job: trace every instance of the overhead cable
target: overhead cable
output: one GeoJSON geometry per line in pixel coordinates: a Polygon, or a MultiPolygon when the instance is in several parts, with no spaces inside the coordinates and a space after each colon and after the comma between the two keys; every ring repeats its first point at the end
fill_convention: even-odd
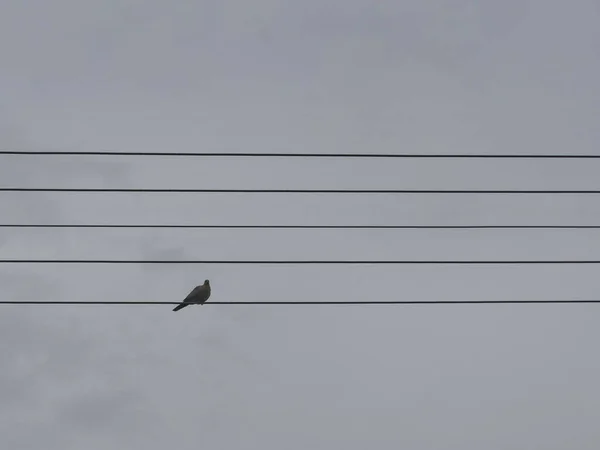
{"type": "Polygon", "coordinates": [[[313,152],[309,153],[295,152],[154,152],[132,151],[123,152],[111,151],[45,151],[23,150],[0,150],[0,155],[19,155],[52,156],[68,155],[73,156],[114,156],[118,157],[131,156],[156,157],[264,157],[287,158],[405,158],[454,159],[458,158],[491,159],[600,159],[600,154],[571,154],[567,153],[557,154],[516,153],[504,154],[474,153],[354,153],[331,153],[313,152]]]}

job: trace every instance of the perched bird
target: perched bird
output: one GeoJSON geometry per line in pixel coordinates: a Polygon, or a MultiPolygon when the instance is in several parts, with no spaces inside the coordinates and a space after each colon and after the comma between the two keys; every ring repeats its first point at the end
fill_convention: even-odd
{"type": "Polygon", "coordinates": [[[188,295],[183,301],[183,302],[175,307],[172,311],[177,311],[191,304],[203,304],[210,297],[211,291],[209,280],[205,280],[204,284],[195,287],[188,295]]]}

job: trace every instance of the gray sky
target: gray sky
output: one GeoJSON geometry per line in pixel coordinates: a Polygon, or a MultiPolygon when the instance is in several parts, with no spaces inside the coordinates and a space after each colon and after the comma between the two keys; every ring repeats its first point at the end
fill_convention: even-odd
{"type": "MultiPolygon", "coordinates": [[[[0,4],[0,148],[45,150],[188,151],[597,153],[599,140],[600,12],[597,1],[400,1],[315,0],[124,1],[25,0],[0,4]]],[[[172,313],[170,307],[88,306],[30,307],[4,305],[0,317],[0,433],[3,448],[94,449],[118,448],[319,449],[409,448],[414,449],[596,449],[598,440],[598,313],[597,306],[387,306],[359,307],[209,306],[172,313]]],[[[564,299],[598,298],[597,267],[263,266],[4,266],[0,267],[2,300],[181,300],[194,286],[210,278],[215,301],[564,299]]],[[[0,231],[1,258],[410,259],[599,258],[598,231],[180,230],[5,230],[0,231]]],[[[0,179],[3,186],[51,187],[398,188],[598,188],[598,163],[579,161],[326,160],[15,157],[0,158],[0,179]]],[[[413,224],[592,224],[600,222],[598,200],[591,196],[399,196],[38,194],[1,194],[2,222],[413,224]]]]}

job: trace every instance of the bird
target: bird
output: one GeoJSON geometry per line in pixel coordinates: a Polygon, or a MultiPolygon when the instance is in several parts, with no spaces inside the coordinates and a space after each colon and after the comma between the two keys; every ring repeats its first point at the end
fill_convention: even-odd
{"type": "Polygon", "coordinates": [[[209,280],[205,280],[203,284],[195,287],[182,302],[173,309],[173,311],[177,311],[191,304],[202,304],[206,302],[210,296],[211,292],[211,288],[209,282],[209,280]]]}

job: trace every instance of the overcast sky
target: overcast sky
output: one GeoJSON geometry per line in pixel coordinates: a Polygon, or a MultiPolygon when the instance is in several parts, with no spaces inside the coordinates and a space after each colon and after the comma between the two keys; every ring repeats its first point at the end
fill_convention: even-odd
{"type": "MultiPolygon", "coordinates": [[[[600,8],[595,0],[397,1],[319,0],[288,1],[24,0],[0,3],[0,145],[1,149],[165,151],[597,153],[600,140],[600,8]]],[[[596,449],[600,438],[597,346],[600,310],[596,305],[360,306],[204,306],[171,313],[172,306],[3,306],[0,315],[0,447],[8,449],[323,449],[408,448],[413,450],[596,449]]],[[[600,288],[596,266],[476,266],[1,265],[1,300],[179,301],[196,285],[210,278],[214,301],[598,299],[600,288]]],[[[343,160],[0,156],[0,185],[24,187],[554,189],[599,189],[599,162],[578,160],[343,160]]],[[[600,206],[595,196],[339,195],[1,193],[0,223],[344,224],[600,224],[600,206]]],[[[0,229],[0,258],[256,259],[599,259],[600,242],[598,230],[66,230],[0,229]]]]}

